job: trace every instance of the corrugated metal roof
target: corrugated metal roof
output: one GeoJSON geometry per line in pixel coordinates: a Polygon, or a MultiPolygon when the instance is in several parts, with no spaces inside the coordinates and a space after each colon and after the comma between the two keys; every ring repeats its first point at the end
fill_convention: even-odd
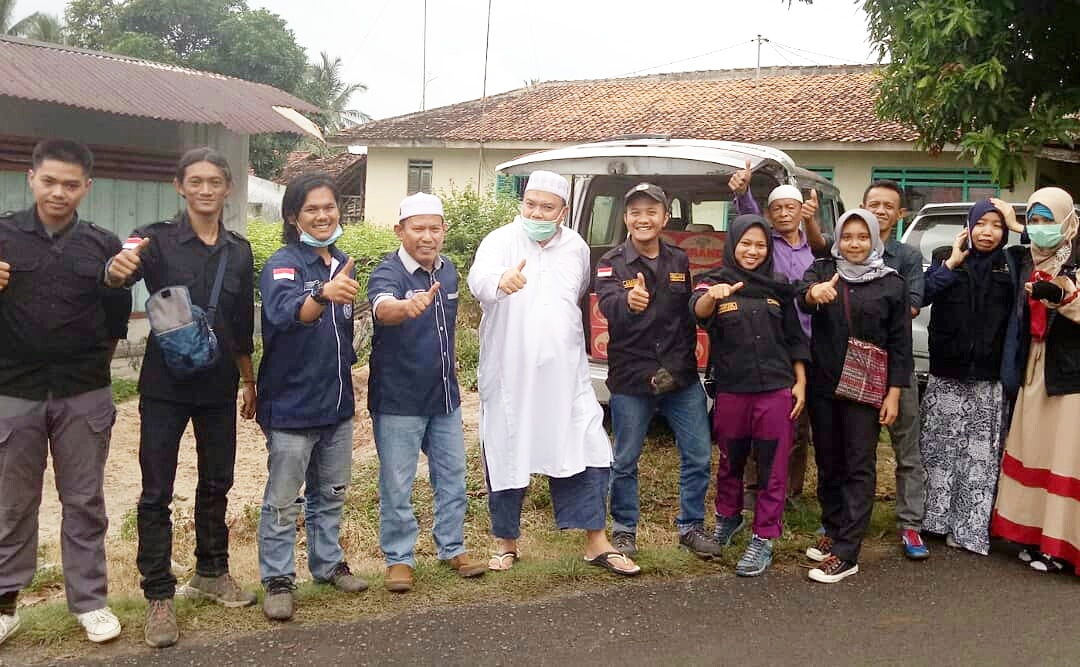
{"type": "Polygon", "coordinates": [[[29,100],[52,103],[115,114],[196,124],[221,125],[240,134],[275,132],[303,133],[309,130],[274,110],[275,106],[310,113],[319,111],[313,105],[273,87],[222,75],[116,55],[0,35],[0,95],[29,100]]]}

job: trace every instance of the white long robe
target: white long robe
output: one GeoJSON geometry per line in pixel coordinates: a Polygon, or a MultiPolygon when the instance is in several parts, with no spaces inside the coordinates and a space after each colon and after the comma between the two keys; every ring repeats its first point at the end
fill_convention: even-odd
{"type": "Polygon", "coordinates": [[[491,232],[480,244],[468,277],[469,288],[482,306],[478,384],[481,403],[479,432],[491,487],[494,491],[527,487],[532,472],[560,478],[574,476],[589,467],[609,467],[612,459],[611,445],[602,423],[602,411],[591,385],[579,303],[591,279],[589,247],[576,232],[563,226],[544,247],[528,238],[521,223],[517,221],[491,232]],[[523,259],[527,283],[522,290],[508,296],[498,289],[499,279],[506,270],[517,267],[523,259]]]}

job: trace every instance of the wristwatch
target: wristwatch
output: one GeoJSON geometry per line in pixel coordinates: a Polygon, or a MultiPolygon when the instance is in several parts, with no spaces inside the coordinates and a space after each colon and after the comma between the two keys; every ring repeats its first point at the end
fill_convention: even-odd
{"type": "Polygon", "coordinates": [[[321,281],[315,281],[310,290],[312,299],[317,303],[324,306],[329,303],[329,299],[323,296],[324,283],[321,281]]]}

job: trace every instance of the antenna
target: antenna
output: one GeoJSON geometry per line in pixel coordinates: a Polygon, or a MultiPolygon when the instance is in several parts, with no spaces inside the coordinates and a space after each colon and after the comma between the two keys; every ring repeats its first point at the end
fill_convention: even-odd
{"type": "Polygon", "coordinates": [[[426,68],[426,36],[427,14],[427,0],[423,0],[422,43],[422,84],[421,111],[426,110],[426,88],[428,82],[426,68]]]}

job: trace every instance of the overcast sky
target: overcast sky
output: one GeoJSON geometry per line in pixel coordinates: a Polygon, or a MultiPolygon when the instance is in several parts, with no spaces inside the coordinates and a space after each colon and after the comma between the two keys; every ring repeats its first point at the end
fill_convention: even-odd
{"type": "MultiPolygon", "coordinates": [[[[603,78],[639,73],[754,67],[758,48],[752,41],[758,33],[772,42],[761,47],[761,65],[869,63],[877,56],[867,43],[865,15],[853,0],[817,0],[810,7],[796,0],[790,8],[779,0],[665,0],[656,3],[637,0],[548,0],[541,2],[492,0],[490,48],[487,91],[491,94],[517,88],[530,79],[553,80],[603,78]]],[[[422,24],[424,0],[248,0],[249,6],[265,8],[283,17],[314,60],[322,49],[342,58],[346,80],[366,83],[369,91],[354,96],[352,106],[380,119],[420,110],[422,85],[422,24]]],[[[485,32],[488,0],[427,0],[427,108],[478,98],[482,93],[485,32]]],[[[35,10],[62,13],[67,0],[18,0],[15,20],[35,10]]]]}

